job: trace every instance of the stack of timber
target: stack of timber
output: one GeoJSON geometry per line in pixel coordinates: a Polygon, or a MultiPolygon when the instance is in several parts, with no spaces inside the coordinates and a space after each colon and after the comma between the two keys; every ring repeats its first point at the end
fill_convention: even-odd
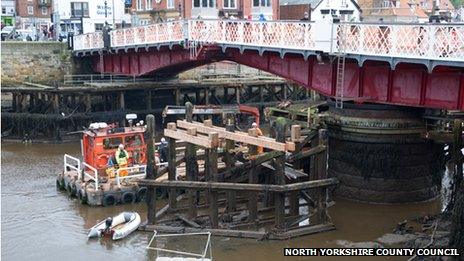
{"type": "Polygon", "coordinates": [[[232,116],[225,127],[214,126],[210,120],[206,120],[202,123],[192,121],[192,104],[186,103],[186,120],[168,123],[164,133],[168,140],[169,146],[168,167],[164,169],[154,169],[154,175],[147,175],[147,178],[139,181],[139,185],[148,186],[150,191],[165,189],[169,191],[168,204],[156,213],[156,197],[147,200],[148,219],[142,230],[172,233],[185,233],[210,231],[213,235],[265,239],[285,239],[335,229],[327,211],[327,189],[337,184],[337,179],[327,178],[326,164],[327,156],[326,141],[321,138],[320,130],[312,130],[303,137],[300,125],[292,125],[290,137],[286,137],[286,121],[282,118],[276,119],[275,133],[276,139],[257,135],[257,129],[250,129],[247,133],[236,131],[232,116]],[[176,142],[180,140],[187,143],[183,156],[176,153],[176,142]],[[179,180],[178,165],[185,166],[185,180],[179,180]],[[162,172],[167,172],[167,179],[155,179],[162,172]],[[204,156],[197,153],[200,148],[204,149],[204,156]],[[203,163],[205,168],[198,168],[203,163]]]}

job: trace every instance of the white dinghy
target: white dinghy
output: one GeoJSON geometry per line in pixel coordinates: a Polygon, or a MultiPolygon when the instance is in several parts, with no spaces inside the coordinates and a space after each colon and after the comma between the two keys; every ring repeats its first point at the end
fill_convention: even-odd
{"type": "Polygon", "coordinates": [[[112,217],[106,218],[108,219],[102,221],[91,228],[88,235],[88,238],[101,237],[106,234],[111,235],[113,240],[121,239],[125,237],[134,231],[138,228],[141,222],[140,215],[136,212],[123,212],[118,215],[111,218],[112,217]]]}

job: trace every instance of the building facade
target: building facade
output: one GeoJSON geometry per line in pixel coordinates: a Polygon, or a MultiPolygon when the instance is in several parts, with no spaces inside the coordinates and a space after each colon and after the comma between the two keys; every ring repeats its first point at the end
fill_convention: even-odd
{"type": "Polygon", "coordinates": [[[424,11],[419,4],[413,1],[407,0],[359,0],[359,4],[363,10],[362,17],[363,20],[369,22],[377,22],[381,21],[386,22],[428,22],[428,15],[424,11]]]}
{"type": "Polygon", "coordinates": [[[439,15],[442,17],[450,18],[454,18],[456,16],[456,12],[455,8],[451,2],[450,0],[418,0],[418,5],[424,10],[426,14],[430,16],[433,15],[439,15]],[[433,9],[435,5],[435,10],[433,10],[433,9]]]}
{"type": "Polygon", "coordinates": [[[331,20],[336,19],[342,21],[359,21],[361,10],[356,1],[352,0],[280,0],[280,18],[286,20],[298,20],[304,17],[304,13],[308,12],[309,16],[309,20],[314,21],[325,20],[323,19],[331,20]]]}
{"type": "Polygon", "coordinates": [[[16,27],[23,29],[29,29],[33,28],[40,29],[48,29],[51,25],[51,15],[53,11],[52,0],[16,0],[16,27]]]}
{"type": "Polygon", "coordinates": [[[16,5],[15,0],[2,0],[1,3],[1,7],[2,11],[1,16],[1,23],[5,26],[15,26],[16,16],[16,5]]]}
{"type": "Polygon", "coordinates": [[[226,16],[233,17],[240,19],[253,19],[257,20],[261,14],[268,20],[276,20],[279,16],[278,12],[279,8],[278,4],[278,0],[132,0],[132,9],[135,22],[141,25],[157,22],[167,21],[182,18],[192,18],[215,19],[222,18],[226,16]]]}
{"type": "Polygon", "coordinates": [[[130,9],[126,8],[125,3],[120,0],[60,0],[54,2],[54,7],[56,11],[56,16],[59,21],[61,32],[65,33],[72,32],[75,34],[84,33],[88,33],[102,30],[106,22],[112,28],[120,28],[124,26],[129,26],[131,22],[130,9]]]}

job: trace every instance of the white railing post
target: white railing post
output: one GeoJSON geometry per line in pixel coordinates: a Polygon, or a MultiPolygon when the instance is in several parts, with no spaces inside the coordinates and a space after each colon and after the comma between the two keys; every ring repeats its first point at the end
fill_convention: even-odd
{"type": "Polygon", "coordinates": [[[95,184],[95,190],[97,190],[99,189],[98,172],[95,168],[85,162],[82,162],[83,169],[81,170],[83,171],[85,176],[92,180],[94,180],[95,184]],[[90,169],[93,173],[93,176],[86,172],[86,168],[90,169]]]}
{"type": "Polygon", "coordinates": [[[116,172],[116,183],[119,188],[120,186],[120,174],[121,168],[119,168],[116,172]]]}
{"type": "MultiPolygon", "coordinates": [[[[394,55],[398,54],[398,51],[404,49],[400,46],[398,45],[401,43],[397,42],[397,33],[401,31],[401,28],[399,31],[397,26],[390,26],[388,27],[392,29],[389,30],[389,37],[392,39],[389,39],[389,43],[391,44],[391,48],[389,53],[386,54],[389,55],[394,55]]],[[[402,41],[404,45],[404,43],[406,41],[402,41]]],[[[410,37],[412,37],[411,35],[410,37]]],[[[388,46],[387,47],[388,49],[388,46]]]]}
{"type": "Polygon", "coordinates": [[[435,55],[437,54],[435,51],[435,37],[436,33],[435,30],[436,26],[430,25],[428,25],[428,34],[427,40],[428,46],[427,50],[429,51],[425,54],[426,57],[430,57],[435,55]]]}
{"type": "Polygon", "coordinates": [[[356,52],[357,51],[360,53],[364,53],[365,52],[364,50],[365,32],[365,26],[363,25],[359,25],[359,39],[357,45],[356,43],[357,48],[356,48],[357,50],[352,50],[356,52]]]}
{"type": "Polygon", "coordinates": [[[240,21],[241,22],[237,22],[237,28],[238,40],[240,44],[244,44],[244,22],[240,21]]]}

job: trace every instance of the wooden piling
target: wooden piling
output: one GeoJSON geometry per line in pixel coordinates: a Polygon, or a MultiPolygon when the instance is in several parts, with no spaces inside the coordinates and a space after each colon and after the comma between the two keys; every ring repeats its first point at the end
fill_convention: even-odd
{"type": "Polygon", "coordinates": [[[180,89],[178,86],[174,91],[175,103],[176,105],[180,105],[182,101],[181,100],[181,94],[180,89]]]}
{"type": "MultiPolygon", "coordinates": [[[[172,138],[168,138],[168,180],[172,181],[176,180],[176,140],[172,138]]],[[[174,188],[170,188],[169,191],[169,205],[171,210],[177,209],[176,208],[176,202],[177,190],[174,188]]],[[[170,124],[174,124],[175,126],[175,123],[167,123],[170,124]]]]}
{"type": "MultiPolygon", "coordinates": [[[[208,161],[204,163],[208,169],[208,176],[206,180],[216,182],[217,180],[217,164],[218,159],[217,148],[219,141],[219,137],[218,133],[210,133],[209,136],[215,146],[208,150],[208,161]]],[[[214,229],[218,228],[218,203],[217,205],[218,197],[218,190],[213,190],[209,192],[210,215],[211,221],[211,227],[214,229]]]]}
{"type": "MultiPolygon", "coordinates": [[[[290,213],[290,215],[293,216],[299,215],[299,191],[293,191],[289,193],[290,213]]],[[[292,125],[291,128],[291,141],[295,143],[296,144],[296,148],[298,148],[298,152],[301,147],[298,143],[300,142],[301,138],[301,126],[299,125],[292,125]]],[[[294,161],[292,165],[294,169],[299,170],[300,168],[300,161],[294,161]]],[[[287,88],[284,84],[282,88],[287,88]]],[[[293,152],[296,153],[297,151],[293,152]]]]}
{"type": "MultiPolygon", "coordinates": [[[[147,140],[147,169],[146,180],[154,180],[157,174],[155,158],[155,117],[150,114],[146,116],[147,129],[146,133],[147,137],[146,142],[147,140]]],[[[147,206],[147,225],[154,225],[156,222],[156,187],[148,188],[146,200],[147,206]]]]}
{"type": "MultiPolygon", "coordinates": [[[[196,157],[196,146],[188,142],[186,146],[185,156],[187,181],[198,181],[198,165],[196,157]]],[[[187,191],[188,197],[188,203],[190,207],[189,210],[188,215],[190,219],[194,219],[197,215],[197,210],[196,206],[199,200],[198,195],[196,190],[192,189],[187,191]]],[[[189,102],[185,103],[186,111],[186,122],[193,122],[193,104],[189,102]]]]}
{"type": "Polygon", "coordinates": [[[148,90],[146,94],[146,109],[148,110],[152,110],[152,91],[150,90],[148,90]]]}
{"type": "MultiPolygon", "coordinates": [[[[253,192],[249,192],[248,195],[249,199],[248,206],[249,214],[248,218],[249,222],[255,222],[258,218],[258,205],[257,194],[253,192]]],[[[258,170],[256,165],[252,163],[252,165],[249,172],[249,178],[248,180],[250,184],[254,184],[258,183],[258,170]]],[[[258,153],[258,147],[253,145],[248,145],[248,150],[250,159],[253,159],[258,153]]],[[[254,137],[258,137],[257,128],[253,128],[248,130],[248,135],[254,137]]]]}
{"type": "MultiPolygon", "coordinates": [[[[230,171],[234,166],[235,168],[235,164],[231,150],[233,150],[235,146],[235,142],[232,140],[226,140],[225,151],[225,156],[226,168],[230,171]]],[[[227,207],[227,211],[230,213],[236,211],[236,192],[234,191],[228,191],[227,194],[228,203],[227,207]]],[[[236,131],[235,130],[235,124],[233,116],[228,118],[228,122],[226,126],[226,130],[232,132],[236,131]]]]}
{"type": "Polygon", "coordinates": [[[462,123],[463,125],[463,120],[459,119],[454,120],[453,129],[453,134],[454,138],[453,145],[453,156],[455,163],[456,168],[455,172],[456,178],[456,185],[457,187],[461,185],[463,177],[463,158],[461,148],[462,150],[463,145],[463,141],[462,134],[463,130],[462,123]]]}
{"type": "Polygon", "coordinates": [[[119,103],[119,109],[124,110],[125,110],[125,95],[124,91],[122,91],[118,93],[119,103]]]}
{"type": "Polygon", "coordinates": [[[91,110],[91,98],[90,94],[86,94],[85,97],[85,108],[86,112],[90,112],[91,110]]]}
{"type": "MultiPolygon", "coordinates": [[[[285,217],[285,194],[281,192],[277,192],[273,195],[275,195],[275,229],[284,229],[285,217]]],[[[274,175],[275,179],[275,184],[280,185],[285,185],[285,175],[284,171],[285,163],[285,155],[282,155],[275,158],[273,162],[274,163],[275,173],[274,175]]],[[[286,122],[285,118],[281,117],[276,119],[276,142],[285,142],[285,132],[286,122]]]]}

